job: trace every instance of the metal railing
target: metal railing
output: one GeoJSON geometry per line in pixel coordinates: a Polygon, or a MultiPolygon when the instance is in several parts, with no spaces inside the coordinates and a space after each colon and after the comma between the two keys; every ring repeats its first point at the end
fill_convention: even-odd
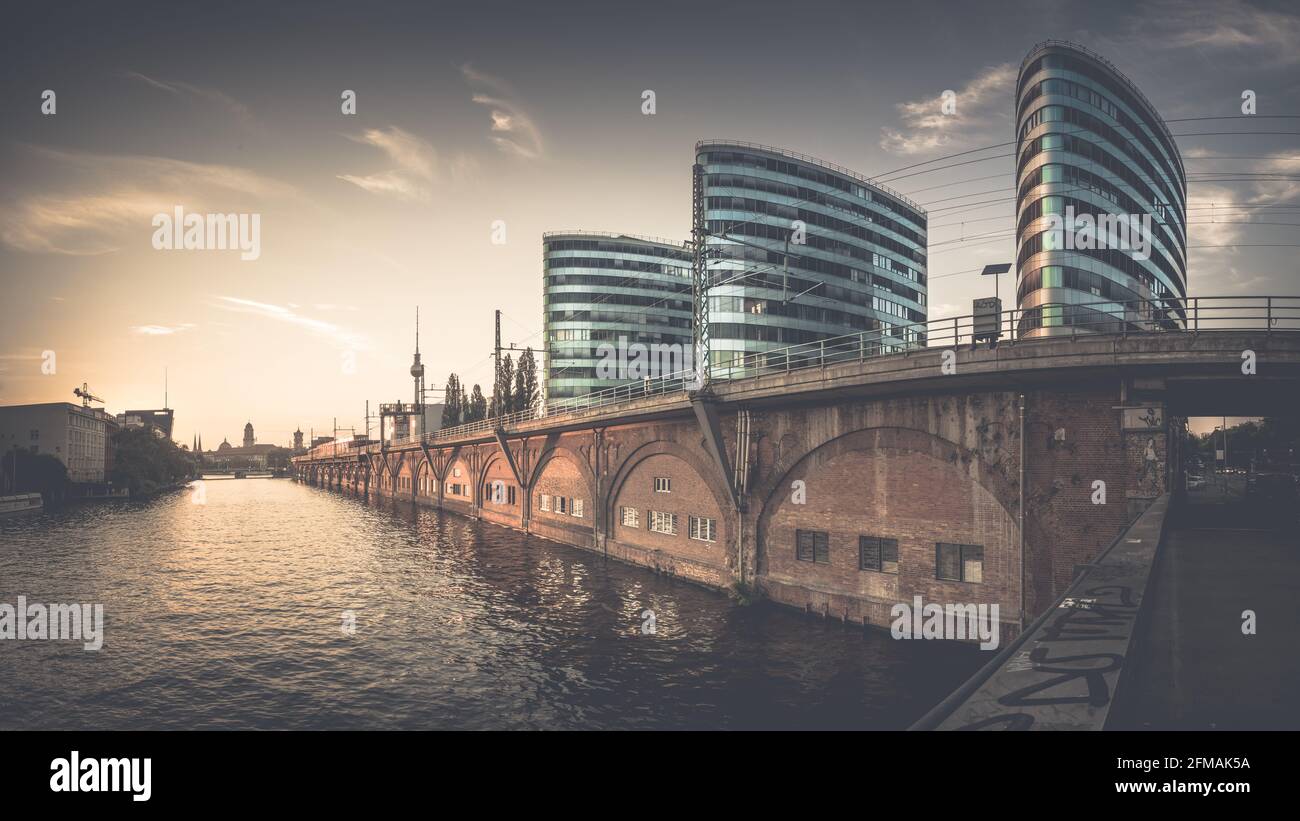
{"type": "MultiPolygon", "coordinates": [[[[904,323],[766,351],[747,353],[710,365],[711,380],[729,381],[866,360],[896,354],[906,354],[995,340],[1000,344],[1020,344],[1066,337],[1231,331],[1300,331],[1300,296],[1208,296],[1174,300],[1101,301],[1081,304],[1055,303],[1029,308],[1013,308],[994,315],[964,315],[915,323],[904,323]]],[[[637,381],[572,398],[552,400],[543,408],[516,412],[449,427],[435,432],[386,443],[390,447],[419,441],[428,444],[511,428],[527,422],[668,396],[681,398],[702,385],[697,371],[687,370],[637,381]]],[[[346,442],[323,444],[309,453],[310,459],[336,457],[340,453],[377,453],[385,444],[351,447],[346,442]]]]}

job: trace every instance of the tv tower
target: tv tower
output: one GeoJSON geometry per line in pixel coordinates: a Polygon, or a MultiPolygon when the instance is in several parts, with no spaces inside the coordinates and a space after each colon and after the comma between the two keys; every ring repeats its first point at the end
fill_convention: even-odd
{"type": "Polygon", "coordinates": [[[416,407],[416,412],[422,414],[422,408],[425,388],[424,381],[424,367],[421,362],[419,347],[419,327],[418,306],[416,306],[416,327],[414,360],[410,372],[414,380],[414,396],[413,403],[416,407]]]}

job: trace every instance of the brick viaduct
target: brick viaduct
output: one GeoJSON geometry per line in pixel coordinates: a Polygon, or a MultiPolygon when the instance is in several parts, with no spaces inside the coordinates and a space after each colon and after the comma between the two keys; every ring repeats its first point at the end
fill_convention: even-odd
{"type": "Polygon", "coordinates": [[[297,478],[310,484],[406,500],[485,520],[719,588],[740,584],[773,600],[833,618],[886,626],[895,602],[997,603],[1008,636],[1069,586],[1078,565],[1090,562],[1152,499],[1181,485],[1178,455],[1186,416],[1294,412],[1300,405],[1300,333],[1212,332],[1032,340],[992,348],[930,349],[713,384],[704,391],[649,398],[462,435],[294,460],[297,478]],[[939,543],[982,547],[982,563],[964,569],[965,581],[937,578],[939,543]],[[860,569],[860,536],[897,540],[897,573],[860,569]],[[797,530],[825,535],[808,538],[813,560],[797,556],[797,530]],[[1257,373],[1242,373],[1244,350],[1256,352],[1257,373]]]}

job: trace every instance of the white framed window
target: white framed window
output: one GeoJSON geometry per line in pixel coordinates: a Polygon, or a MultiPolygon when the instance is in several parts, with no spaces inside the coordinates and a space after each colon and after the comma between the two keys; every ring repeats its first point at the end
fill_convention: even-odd
{"type": "Polygon", "coordinates": [[[574,499],[572,502],[572,516],[579,518],[583,518],[584,510],[584,499],[574,499]]]}
{"type": "Polygon", "coordinates": [[[567,497],[557,496],[555,498],[555,510],[557,513],[564,514],[568,512],[568,501],[567,497]]]}
{"type": "Polygon", "coordinates": [[[671,492],[671,477],[654,477],[654,491],[660,493],[667,493],[671,492]]]}
{"type": "Polygon", "coordinates": [[[633,528],[639,528],[639,511],[634,507],[621,507],[621,522],[623,526],[633,528]]]}
{"type": "Polygon", "coordinates": [[[649,529],[654,532],[669,535],[676,535],[678,531],[677,514],[655,511],[650,511],[648,518],[649,529]]]}
{"type": "Polygon", "coordinates": [[[548,494],[540,494],[540,509],[543,511],[551,511],[551,496],[548,494]]]}
{"type": "Polygon", "coordinates": [[[689,516],[689,538],[696,540],[708,542],[714,542],[716,539],[716,521],[711,518],[689,516]]]}

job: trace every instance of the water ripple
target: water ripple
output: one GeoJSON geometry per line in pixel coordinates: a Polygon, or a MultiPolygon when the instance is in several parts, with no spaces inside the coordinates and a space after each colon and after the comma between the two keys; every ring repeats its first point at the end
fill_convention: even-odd
{"type": "Polygon", "coordinates": [[[884,632],[818,621],[774,606],[737,607],[721,594],[506,529],[400,503],[360,500],[279,480],[207,481],[205,506],[180,493],[144,503],[90,506],[0,523],[0,602],[102,602],[107,623],[103,650],[89,653],[73,642],[0,641],[0,729],[326,729],[893,728],[905,726],[974,670],[982,660],[972,648],[925,642],[895,642],[884,632]],[[641,635],[641,612],[656,612],[656,634],[641,635]],[[355,634],[342,631],[345,610],[355,615],[355,634]]]}

